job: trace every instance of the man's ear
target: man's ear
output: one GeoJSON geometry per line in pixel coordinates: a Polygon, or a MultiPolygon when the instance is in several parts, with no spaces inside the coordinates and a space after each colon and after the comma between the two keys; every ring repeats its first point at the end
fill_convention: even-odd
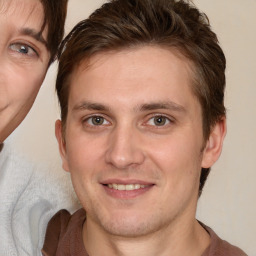
{"type": "Polygon", "coordinates": [[[68,162],[67,159],[66,148],[66,144],[64,138],[62,126],[62,122],[59,120],[58,119],[55,123],[55,135],[57,139],[59,147],[59,151],[62,159],[62,166],[65,171],[69,172],[68,162]]]}
{"type": "Polygon", "coordinates": [[[211,130],[211,132],[209,137],[206,143],[206,145],[203,151],[202,166],[200,167],[205,168],[209,168],[216,162],[219,157],[221,153],[223,144],[224,138],[226,134],[226,119],[224,116],[220,121],[216,123],[214,127],[211,130]]]}

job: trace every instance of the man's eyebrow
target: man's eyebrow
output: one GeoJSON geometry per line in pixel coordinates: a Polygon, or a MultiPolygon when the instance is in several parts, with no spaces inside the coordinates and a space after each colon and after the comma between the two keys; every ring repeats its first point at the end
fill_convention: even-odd
{"type": "Polygon", "coordinates": [[[82,110],[86,110],[103,111],[109,111],[109,108],[108,107],[104,105],[99,103],[95,103],[87,101],[82,101],[84,102],[79,103],[72,108],[72,111],[82,110]]]}
{"type": "Polygon", "coordinates": [[[42,33],[30,28],[22,28],[22,30],[21,28],[19,32],[22,36],[23,35],[29,36],[33,38],[46,46],[47,50],[48,49],[48,45],[47,41],[43,38],[42,33]]]}
{"type": "MultiPolygon", "coordinates": [[[[167,101],[163,102],[158,102],[146,103],[138,106],[134,108],[136,112],[137,111],[149,111],[162,109],[171,110],[179,112],[186,112],[186,109],[182,106],[178,104],[171,101],[167,101]]],[[[110,108],[104,105],[99,103],[95,103],[88,101],[84,101],[75,105],[72,109],[72,111],[86,110],[103,111],[110,111],[110,108]]]]}
{"type": "Polygon", "coordinates": [[[147,103],[142,105],[138,108],[140,112],[141,111],[149,111],[161,109],[171,110],[179,112],[186,112],[186,110],[183,106],[171,101],[166,101],[164,102],[157,102],[147,103]]]}

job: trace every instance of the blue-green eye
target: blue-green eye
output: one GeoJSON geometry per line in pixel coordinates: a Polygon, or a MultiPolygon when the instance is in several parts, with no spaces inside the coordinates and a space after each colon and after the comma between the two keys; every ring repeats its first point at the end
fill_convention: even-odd
{"type": "Polygon", "coordinates": [[[32,56],[30,57],[36,56],[38,55],[36,51],[31,47],[25,44],[19,43],[14,43],[9,46],[9,47],[11,50],[22,54],[25,55],[32,56]]]}

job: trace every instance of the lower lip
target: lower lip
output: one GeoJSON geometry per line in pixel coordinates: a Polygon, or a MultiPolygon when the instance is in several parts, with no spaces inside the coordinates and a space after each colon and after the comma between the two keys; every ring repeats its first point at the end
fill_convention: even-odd
{"type": "Polygon", "coordinates": [[[154,185],[146,186],[148,187],[132,190],[117,190],[109,187],[105,185],[103,185],[104,190],[105,188],[106,193],[112,197],[120,199],[132,199],[142,195],[149,191],[149,190],[153,188],[154,185]]]}

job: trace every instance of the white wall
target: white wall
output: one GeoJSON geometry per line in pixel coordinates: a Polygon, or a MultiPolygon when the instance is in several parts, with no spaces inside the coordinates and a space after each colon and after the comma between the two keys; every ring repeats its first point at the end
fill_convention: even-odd
{"type": "MultiPolygon", "coordinates": [[[[256,131],[256,31],[256,0],[194,0],[201,10],[206,12],[225,52],[227,59],[227,81],[226,104],[228,111],[228,132],[221,158],[213,168],[199,203],[198,212],[198,218],[210,226],[222,237],[244,249],[250,255],[255,255],[256,219],[256,131]]],[[[9,141],[28,158],[41,164],[58,167],[54,171],[62,171],[56,143],[54,136],[54,122],[58,116],[58,104],[54,94],[54,82],[56,74],[56,65],[52,65],[36,102],[32,110],[23,123],[12,136],[9,141]]],[[[85,18],[97,7],[101,4],[103,0],[69,0],[69,10],[67,24],[67,32],[80,20],[85,18]]]]}
{"type": "Polygon", "coordinates": [[[231,242],[244,248],[249,255],[256,255],[255,249],[256,225],[256,187],[255,183],[256,177],[256,52],[255,48],[256,44],[256,0],[197,0],[198,6],[207,13],[212,25],[218,36],[227,58],[227,81],[226,102],[228,121],[228,131],[222,155],[217,164],[213,167],[203,195],[199,202],[198,217],[216,230],[217,233],[231,242]]]}

